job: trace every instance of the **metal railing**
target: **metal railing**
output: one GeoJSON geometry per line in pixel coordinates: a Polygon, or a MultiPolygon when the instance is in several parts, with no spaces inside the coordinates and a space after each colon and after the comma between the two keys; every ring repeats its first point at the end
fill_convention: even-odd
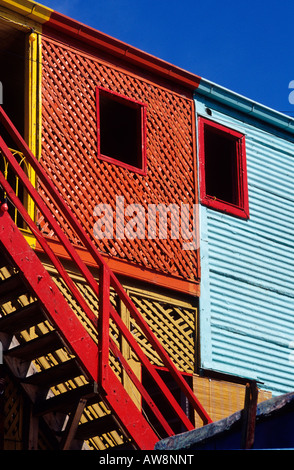
{"type": "MultiPolygon", "coordinates": [[[[162,395],[186,430],[194,429],[194,426],[145,354],[111,302],[111,291],[116,294],[158,355],[165,367],[189,402],[191,406],[200,416],[205,424],[211,422],[211,419],[181,374],[174,365],[167,353],[140,313],[79,222],[72,213],[39,162],[35,158],[19,133],[0,106],[0,122],[6,129],[14,141],[19,150],[13,154],[0,135],[0,149],[9,167],[9,171],[13,173],[52,229],[55,235],[79,270],[88,286],[98,298],[99,312],[93,311],[71,278],[60,260],[53,251],[41,231],[28,213],[26,208],[15,190],[11,186],[4,174],[0,172],[0,185],[3,189],[7,198],[29,228],[70,291],[73,298],[83,310],[93,326],[97,328],[98,344],[98,383],[104,389],[106,394],[111,392],[115,386],[115,381],[113,371],[110,365],[110,352],[117,359],[149,410],[158,421],[165,435],[171,435],[175,433],[165,417],[163,410],[159,409],[150,395],[130,366],[111,334],[110,321],[116,328],[132,350],[159,390],[162,395]],[[96,281],[89,269],[83,262],[75,248],[64,233],[51,211],[31,182],[21,165],[24,161],[31,166],[37,177],[62,213],[64,218],[71,226],[97,265],[99,272],[99,282],[96,281]],[[15,157],[22,155],[21,162],[15,157]]],[[[149,424],[148,412],[146,420],[149,424]]]]}
{"type": "MultiPolygon", "coordinates": [[[[20,181],[19,177],[12,172],[9,172],[9,163],[5,157],[2,152],[0,152],[2,159],[0,164],[0,168],[2,168],[4,177],[10,184],[14,189],[14,191],[17,197],[22,200],[25,206],[28,206],[28,198],[24,191],[20,181]]],[[[20,167],[23,168],[24,172],[28,175],[30,170],[29,166],[23,153],[15,149],[9,148],[10,151],[17,161],[20,167]]],[[[21,222],[18,213],[17,209],[14,207],[10,207],[9,212],[16,225],[20,226],[21,222]]],[[[3,197],[4,200],[8,197],[5,191],[3,197]]]]}

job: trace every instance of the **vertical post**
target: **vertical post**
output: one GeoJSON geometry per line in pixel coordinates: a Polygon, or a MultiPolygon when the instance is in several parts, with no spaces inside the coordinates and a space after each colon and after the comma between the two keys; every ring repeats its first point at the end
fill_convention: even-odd
{"type": "Polygon", "coordinates": [[[24,433],[25,431],[24,446],[24,450],[38,450],[39,425],[39,418],[33,414],[33,405],[26,399],[24,403],[25,418],[24,433]]]}
{"type": "Polygon", "coordinates": [[[109,310],[110,304],[110,273],[108,268],[104,265],[100,268],[99,281],[99,306],[98,329],[98,381],[99,385],[103,388],[107,381],[108,374],[109,352],[109,320],[110,314],[109,310]]]}
{"type": "Polygon", "coordinates": [[[79,422],[83,413],[85,407],[87,402],[87,400],[83,398],[81,398],[78,402],[74,409],[72,411],[68,422],[62,439],[60,445],[60,450],[69,450],[72,442],[75,436],[75,434],[78,428],[79,422]]]}
{"type": "Polygon", "coordinates": [[[244,449],[251,449],[254,443],[255,429],[256,415],[258,396],[258,389],[256,381],[251,381],[246,384],[245,398],[243,414],[243,421],[242,438],[241,447],[244,449]]]}

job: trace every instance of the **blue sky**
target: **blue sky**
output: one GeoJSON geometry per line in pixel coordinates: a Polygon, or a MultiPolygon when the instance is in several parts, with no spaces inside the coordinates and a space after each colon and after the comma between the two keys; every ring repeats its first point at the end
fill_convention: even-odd
{"type": "Polygon", "coordinates": [[[294,0],[243,1],[213,0],[208,1],[186,0],[38,0],[42,4],[142,50],[227,88],[278,111],[294,116],[294,105],[289,102],[290,89],[289,84],[294,78],[294,0]]]}

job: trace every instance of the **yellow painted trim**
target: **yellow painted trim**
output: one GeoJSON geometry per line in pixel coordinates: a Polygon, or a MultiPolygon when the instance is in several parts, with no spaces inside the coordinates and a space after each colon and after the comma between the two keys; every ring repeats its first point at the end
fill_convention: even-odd
{"type": "Polygon", "coordinates": [[[38,23],[42,24],[48,21],[53,11],[52,9],[30,0],[0,0],[0,5],[25,17],[37,22],[38,23]]]}
{"type": "MultiPolygon", "coordinates": [[[[32,152],[38,160],[40,159],[41,153],[41,72],[41,35],[35,33],[33,34],[29,33],[26,38],[26,63],[25,86],[26,91],[25,96],[25,139],[32,152]]],[[[28,214],[34,221],[35,215],[35,205],[32,199],[28,195],[26,202],[28,214]]],[[[28,177],[35,188],[36,185],[36,175],[33,169],[29,166],[28,177]]],[[[36,239],[24,231],[24,235],[30,245],[35,249],[36,243],[36,239]]]]}
{"type": "MultiPolygon", "coordinates": [[[[140,381],[141,381],[141,364],[139,360],[135,356],[132,352],[131,348],[125,338],[121,334],[121,353],[128,363],[129,366],[140,381]]],[[[137,390],[132,381],[129,377],[123,367],[122,370],[122,375],[121,379],[125,389],[136,405],[141,411],[142,404],[140,392],[137,390]]],[[[130,314],[128,310],[122,301],[119,301],[120,309],[119,307],[121,318],[129,330],[130,328],[130,314]]]]}
{"type": "Polygon", "coordinates": [[[35,33],[33,34],[28,34],[26,40],[26,49],[27,53],[26,58],[26,81],[25,85],[26,89],[25,118],[25,139],[33,154],[39,159],[41,150],[41,123],[40,119],[41,115],[41,76],[42,72],[41,59],[41,35],[35,33]]]}
{"type": "Polygon", "coordinates": [[[151,300],[168,303],[174,306],[185,308],[191,308],[197,310],[197,305],[194,298],[190,298],[185,295],[178,296],[174,291],[172,295],[169,295],[166,293],[159,292],[152,290],[150,286],[148,290],[141,287],[140,288],[136,287],[136,283],[131,283],[125,284],[125,288],[128,288],[128,293],[141,296],[147,298],[151,300]]]}
{"type": "Polygon", "coordinates": [[[37,64],[38,68],[38,86],[36,100],[37,98],[37,117],[36,140],[36,156],[39,161],[41,157],[42,147],[42,38],[39,33],[37,36],[38,44],[37,42],[38,54],[38,60],[37,64]]]}

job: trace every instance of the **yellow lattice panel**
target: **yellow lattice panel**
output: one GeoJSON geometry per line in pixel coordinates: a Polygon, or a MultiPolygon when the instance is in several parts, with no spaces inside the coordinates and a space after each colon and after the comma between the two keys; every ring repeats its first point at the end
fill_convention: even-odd
{"type": "MultiPolygon", "coordinates": [[[[195,368],[196,327],[196,318],[197,310],[195,306],[187,301],[185,302],[175,299],[157,295],[156,297],[150,293],[136,291],[135,293],[129,290],[129,294],[140,313],[141,313],[156,336],[163,346],[176,366],[183,372],[192,373],[195,368]]],[[[158,366],[163,366],[162,362],[141,330],[133,319],[131,319],[131,330],[151,362],[158,366]]]]}

